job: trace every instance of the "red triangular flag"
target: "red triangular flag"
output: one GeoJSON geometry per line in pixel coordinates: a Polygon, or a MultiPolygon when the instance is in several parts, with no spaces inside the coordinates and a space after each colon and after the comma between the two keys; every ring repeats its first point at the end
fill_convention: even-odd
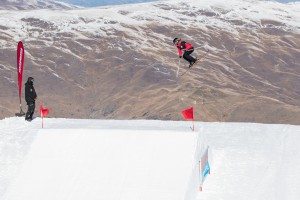
{"type": "Polygon", "coordinates": [[[184,110],[182,110],[182,114],[185,119],[187,120],[192,119],[193,121],[194,118],[193,107],[189,108],[184,110]]]}
{"type": "Polygon", "coordinates": [[[40,113],[41,117],[48,116],[48,115],[50,111],[48,108],[43,108],[41,104],[40,109],[40,113]]]}

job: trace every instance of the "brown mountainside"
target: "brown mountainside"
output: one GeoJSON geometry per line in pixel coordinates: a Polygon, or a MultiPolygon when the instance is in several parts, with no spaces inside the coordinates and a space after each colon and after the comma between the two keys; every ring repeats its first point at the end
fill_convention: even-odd
{"type": "MultiPolygon", "coordinates": [[[[40,104],[51,109],[50,117],[102,119],[143,119],[182,120],[181,110],[191,106],[195,107],[195,119],[202,121],[242,122],[278,123],[300,124],[300,33],[297,20],[295,25],[274,19],[259,19],[253,20],[231,17],[239,13],[235,10],[226,10],[212,6],[208,11],[195,3],[181,8],[175,3],[158,3],[144,4],[150,8],[142,12],[136,12],[138,5],[132,5],[121,7],[86,9],[79,9],[67,11],[38,10],[34,12],[20,11],[3,11],[0,17],[0,92],[0,118],[13,116],[19,110],[16,65],[16,47],[19,40],[23,41],[25,48],[25,65],[23,85],[29,75],[35,77],[35,87],[38,94],[36,113],[40,104]],[[206,58],[181,77],[176,77],[178,62],[177,50],[172,44],[173,37],[180,37],[194,45],[196,49],[194,55],[201,57],[207,49],[211,50],[206,58]],[[4,21],[11,19],[10,24],[4,21]]],[[[287,10],[274,10],[288,19],[287,10]]],[[[188,66],[186,62],[181,61],[180,71],[183,72],[188,66]]],[[[23,110],[27,110],[23,89],[23,110]]],[[[254,12],[259,14],[262,10],[258,9],[254,12]]],[[[293,15],[289,20],[294,20],[293,15]]]]}

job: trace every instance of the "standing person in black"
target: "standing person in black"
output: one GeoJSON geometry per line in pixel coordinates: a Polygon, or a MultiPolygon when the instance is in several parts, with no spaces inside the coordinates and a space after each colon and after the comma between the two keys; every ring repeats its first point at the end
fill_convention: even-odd
{"type": "Polygon", "coordinates": [[[37,99],[37,95],[33,86],[34,80],[35,79],[31,77],[30,76],[25,84],[25,99],[27,103],[28,107],[28,110],[25,117],[25,120],[30,121],[31,121],[35,110],[35,100],[37,99]]]}

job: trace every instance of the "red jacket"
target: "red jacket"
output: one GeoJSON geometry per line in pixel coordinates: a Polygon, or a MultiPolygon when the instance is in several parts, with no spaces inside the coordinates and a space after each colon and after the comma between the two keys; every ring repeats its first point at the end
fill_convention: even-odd
{"type": "Polygon", "coordinates": [[[182,56],[182,51],[186,51],[193,48],[194,47],[190,44],[184,41],[181,42],[177,44],[178,52],[179,56],[182,56]]]}

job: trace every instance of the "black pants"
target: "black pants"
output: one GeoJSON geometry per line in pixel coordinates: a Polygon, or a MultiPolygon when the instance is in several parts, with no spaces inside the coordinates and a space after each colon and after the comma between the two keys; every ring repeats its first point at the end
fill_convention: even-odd
{"type": "Polygon", "coordinates": [[[191,62],[195,62],[197,60],[195,58],[190,55],[194,50],[194,48],[192,48],[184,52],[183,57],[183,58],[189,62],[191,65],[191,62]]]}
{"type": "Polygon", "coordinates": [[[28,108],[25,118],[25,120],[32,120],[33,115],[35,110],[35,103],[34,102],[30,102],[29,104],[28,102],[28,108]]]}

